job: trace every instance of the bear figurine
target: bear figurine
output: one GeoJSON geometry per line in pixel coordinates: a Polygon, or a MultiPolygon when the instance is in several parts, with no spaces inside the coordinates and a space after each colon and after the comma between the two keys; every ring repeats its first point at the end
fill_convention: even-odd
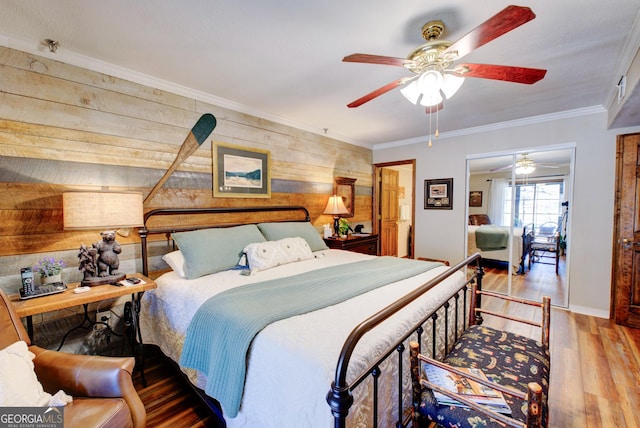
{"type": "Polygon", "coordinates": [[[105,231],[100,233],[103,239],[100,241],[93,244],[93,247],[97,250],[98,256],[97,264],[98,270],[98,275],[101,277],[105,277],[111,275],[119,275],[118,269],[119,267],[119,263],[118,254],[120,254],[122,250],[120,244],[115,240],[116,236],[116,232],[113,230],[105,231]]]}

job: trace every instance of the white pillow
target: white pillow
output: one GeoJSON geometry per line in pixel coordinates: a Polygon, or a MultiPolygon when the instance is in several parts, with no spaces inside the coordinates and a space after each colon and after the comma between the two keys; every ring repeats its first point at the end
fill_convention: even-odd
{"type": "Polygon", "coordinates": [[[162,258],[170,267],[172,270],[182,278],[187,278],[185,267],[185,260],[183,254],[179,249],[170,253],[165,254],[162,258]]]}
{"type": "Polygon", "coordinates": [[[0,406],[46,406],[51,398],[51,394],[44,392],[43,388],[38,380],[34,370],[33,360],[35,355],[29,351],[24,341],[19,341],[11,345],[0,351],[0,406]]]}
{"type": "Polygon", "coordinates": [[[247,245],[244,250],[249,268],[253,272],[264,270],[277,266],[289,263],[313,258],[313,254],[309,245],[305,239],[298,237],[293,238],[285,238],[280,240],[255,243],[247,245]]]}

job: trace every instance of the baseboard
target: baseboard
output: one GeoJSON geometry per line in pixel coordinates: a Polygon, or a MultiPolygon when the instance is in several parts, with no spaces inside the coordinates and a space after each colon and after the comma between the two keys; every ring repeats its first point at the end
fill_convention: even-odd
{"type": "Polygon", "coordinates": [[[610,319],[610,312],[606,310],[602,310],[596,309],[590,307],[586,307],[574,305],[570,305],[569,308],[570,311],[575,313],[607,319],[610,319]]]}

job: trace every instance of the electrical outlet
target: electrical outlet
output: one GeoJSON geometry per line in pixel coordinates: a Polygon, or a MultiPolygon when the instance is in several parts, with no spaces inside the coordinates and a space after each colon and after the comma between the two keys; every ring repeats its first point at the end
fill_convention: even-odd
{"type": "MultiPolygon", "coordinates": [[[[110,325],[111,313],[110,311],[97,311],[96,314],[96,323],[101,323],[99,322],[106,323],[109,327],[110,325]]],[[[101,330],[107,327],[103,324],[96,324],[95,327],[96,330],[101,330]]]]}

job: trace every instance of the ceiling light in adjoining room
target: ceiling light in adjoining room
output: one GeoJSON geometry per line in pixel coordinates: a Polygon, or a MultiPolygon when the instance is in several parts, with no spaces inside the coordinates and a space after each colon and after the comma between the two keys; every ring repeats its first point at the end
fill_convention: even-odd
{"type": "Polygon", "coordinates": [[[527,175],[533,173],[535,170],[535,165],[534,161],[529,158],[525,153],[520,161],[519,159],[515,164],[515,173],[518,175],[527,175]]]}
{"type": "Polygon", "coordinates": [[[516,174],[521,175],[526,175],[531,173],[535,171],[535,167],[533,166],[517,166],[515,170],[516,174]]]}

